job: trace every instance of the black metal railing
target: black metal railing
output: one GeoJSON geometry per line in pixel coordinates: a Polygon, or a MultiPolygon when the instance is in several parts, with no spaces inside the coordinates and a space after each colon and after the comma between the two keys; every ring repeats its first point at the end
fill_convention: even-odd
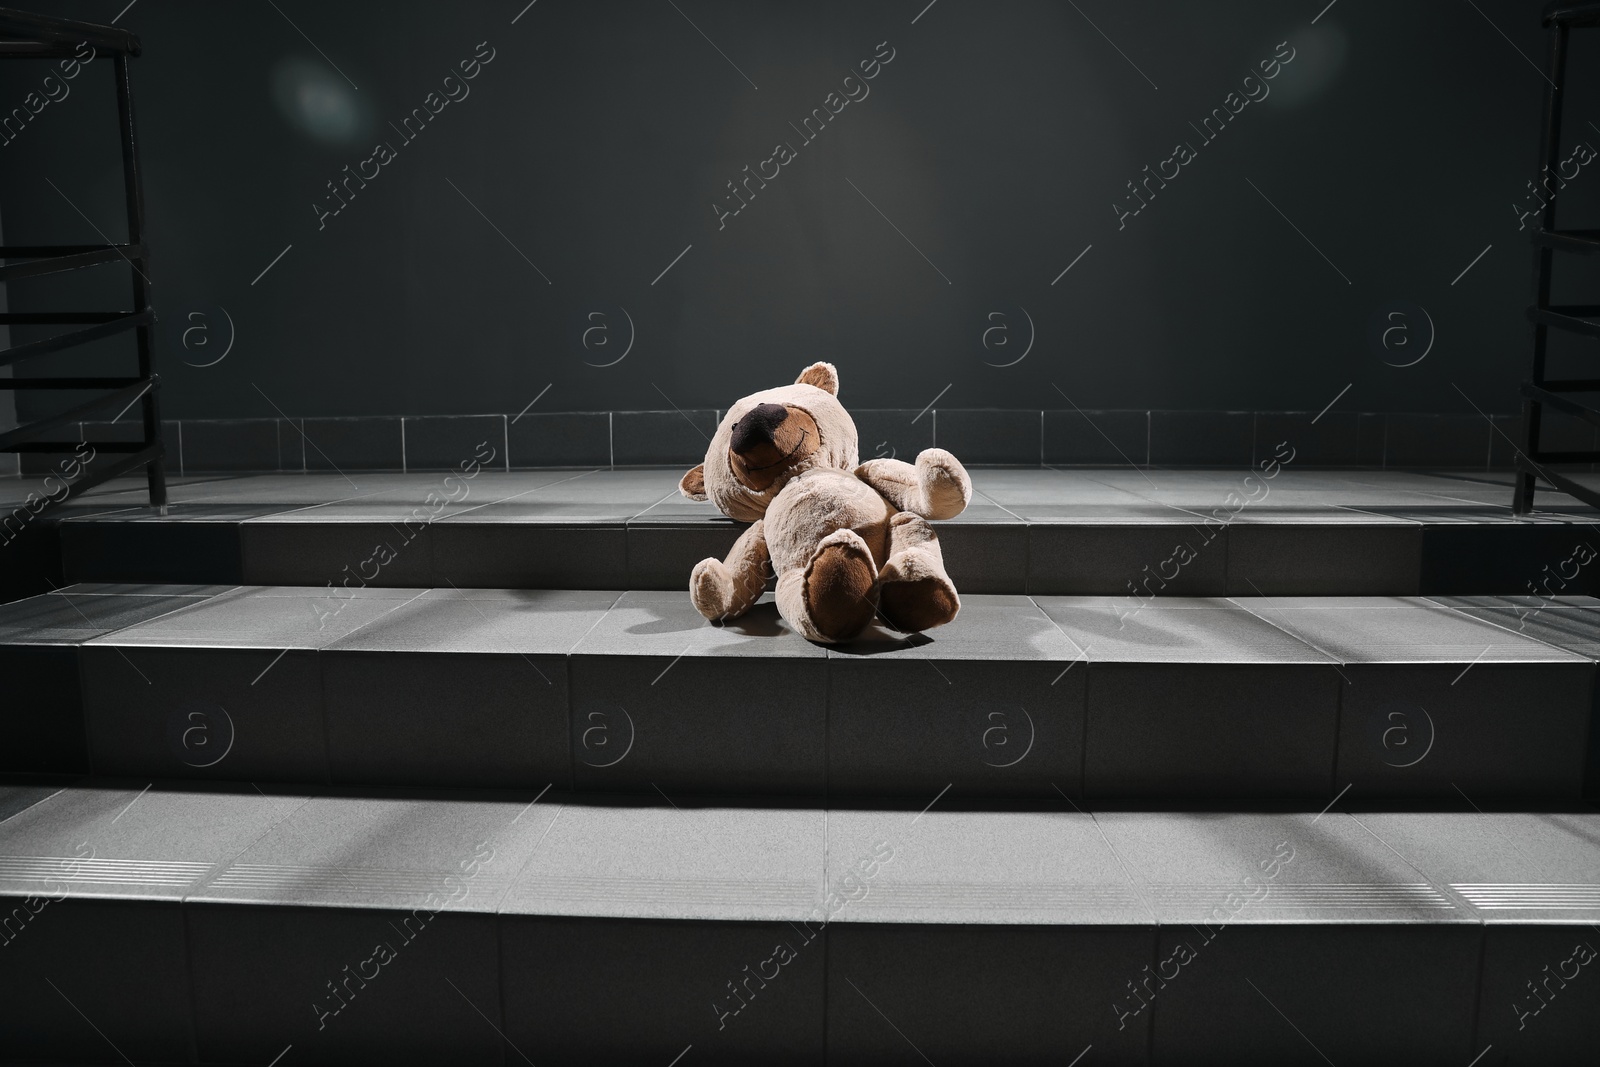
{"type": "Polygon", "coordinates": [[[130,331],[134,333],[137,347],[137,377],[2,377],[0,389],[21,390],[95,391],[101,394],[58,413],[0,433],[0,452],[76,454],[85,443],[111,461],[81,466],[81,474],[69,482],[65,492],[51,496],[52,505],[64,502],[98,484],[143,466],[146,471],[151,505],[166,510],[166,490],[158,398],[159,380],[153,368],[152,337],[154,314],[149,301],[149,257],[144,235],[144,206],[128,61],[142,52],[138,36],[123,29],[0,8],[0,59],[82,58],[86,47],[113,60],[129,239],[124,244],[0,245],[0,282],[123,262],[132,269],[132,311],[50,312],[0,312],[0,325],[69,325],[79,328],[0,350],[0,366],[8,366],[130,331]],[[137,402],[141,408],[143,433],[140,441],[86,442],[53,435],[100,410],[115,407],[119,414],[137,402]]]}
{"type": "Polygon", "coordinates": [[[1589,463],[1600,461],[1600,450],[1543,451],[1539,446],[1545,408],[1600,426],[1600,408],[1577,397],[1600,392],[1600,378],[1548,379],[1546,366],[1548,330],[1555,329],[1600,340],[1600,305],[1551,305],[1550,300],[1555,253],[1590,255],[1600,252],[1600,230],[1558,230],[1556,212],[1567,52],[1571,29],[1600,28],[1600,0],[1560,0],[1545,7],[1543,23],[1551,33],[1547,83],[1539,155],[1539,180],[1547,192],[1532,239],[1534,254],[1534,301],[1527,311],[1533,327],[1533,355],[1530,376],[1523,384],[1523,444],[1515,459],[1517,470],[1512,508],[1518,515],[1531,512],[1538,478],[1592,506],[1600,507],[1600,492],[1550,467],[1560,463],[1589,463]],[[1555,190],[1544,183],[1557,182],[1555,190]]]}

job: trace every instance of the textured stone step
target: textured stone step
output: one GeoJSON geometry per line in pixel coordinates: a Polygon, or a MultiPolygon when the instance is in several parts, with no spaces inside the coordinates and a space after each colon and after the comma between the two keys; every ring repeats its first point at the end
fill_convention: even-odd
{"type": "Polygon", "coordinates": [[[974,809],[949,792],[894,809],[696,806],[670,794],[649,803],[537,793],[367,796],[100,783],[34,798],[0,824],[0,1006],[6,1061],[358,1064],[817,1063],[1220,1063],[1467,1064],[1482,1055],[1507,1064],[1588,1064],[1599,1037],[1600,814],[1589,808],[1541,814],[1483,812],[1466,796],[1449,810],[1369,812],[1342,802],[1322,812],[1106,810],[1062,800],[1036,810],[974,809]]]}
{"type": "MultiPolygon", "coordinates": [[[[1224,596],[1600,593],[1598,513],[1554,492],[1539,495],[1541,511],[1525,519],[1510,515],[1510,475],[1283,469],[1271,480],[1247,471],[974,470],[975,501],[960,518],[937,524],[949,570],[964,593],[1224,596]]],[[[173,486],[171,512],[163,518],[142,505],[142,488],[119,486],[89,495],[56,526],[67,580],[407,587],[430,586],[682,590],[696,561],[725,554],[741,528],[706,505],[681,499],[675,470],[483,472],[471,479],[434,474],[268,475],[183,480],[173,486]]]]}
{"type": "Polygon", "coordinates": [[[914,637],[875,628],[854,644],[827,648],[792,633],[769,601],[727,626],[702,620],[684,592],[362,588],[340,597],[312,587],[81,586],[0,607],[0,669],[10,684],[2,769],[285,783],[540,787],[645,793],[923,796],[950,785],[959,795],[1091,799],[1291,798],[1324,804],[1348,788],[1355,798],[1575,799],[1596,788],[1595,674],[1600,654],[1600,601],[1576,596],[1550,603],[1524,598],[1125,598],[968,595],[954,624],[914,637]]]}

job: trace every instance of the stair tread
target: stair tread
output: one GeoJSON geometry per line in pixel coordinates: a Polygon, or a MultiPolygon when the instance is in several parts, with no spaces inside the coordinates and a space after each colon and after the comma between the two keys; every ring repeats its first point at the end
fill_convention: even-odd
{"type": "Polygon", "coordinates": [[[1027,596],[1019,594],[968,594],[955,622],[925,634],[905,635],[875,625],[854,642],[825,647],[802,640],[778,615],[770,593],[743,618],[715,625],[698,615],[685,592],[580,590],[240,587],[93,583],[0,606],[0,644],[83,643],[95,646],[190,647],[544,655],[818,658],[892,662],[899,659],[1020,660],[1101,663],[1550,663],[1600,660],[1600,599],[1585,597],[1189,597],[1027,596]]]}
{"type": "MultiPolygon", "coordinates": [[[[316,473],[188,476],[171,480],[169,516],[162,518],[143,505],[142,481],[122,478],[96,490],[68,511],[68,521],[131,521],[178,522],[189,518],[257,523],[384,522],[413,518],[452,523],[616,523],[735,526],[708,504],[685,500],[676,492],[681,471],[675,469],[485,471],[473,479],[448,482],[445,472],[355,472],[350,476],[316,473]]],[[[1432,508],[1471,521],[1510,519],[1512,473],[1284,469],[1273,479],[1244,482],[1249,470],[976,469],[970,472],[976,494],[967,513],[946,523],[1190,523],[1214,510],[1249,500],[1229,521],[1252,523],[1326,521],[1354,524],[1417,522],[1381,509],[1432,508]]],[[[1561,494],[1549,493],[1530,521],[1594,521],[1598,513],[1561,494]]],[[[43,486],[37,478],[0,478],[0,505],[17,505],[43,486]]]]}
{"type": "Polygon", "coordinates": [[[0,824],[0,894],[59,893],[91,898],[626,918],[818,921],[860,922],[1079,925],[1429,923],[1592,923],[1600,919],[1600,812],[1587,808],[1552,814],[1417,811],[1218,812],[1035,810],[959,810],[945,797],[923,810],[808,809],[777,806],[683,807],[618,800],[576,804],[553,794],[483,797],[265,795],[158,787],[64,788],[0,824]]]}

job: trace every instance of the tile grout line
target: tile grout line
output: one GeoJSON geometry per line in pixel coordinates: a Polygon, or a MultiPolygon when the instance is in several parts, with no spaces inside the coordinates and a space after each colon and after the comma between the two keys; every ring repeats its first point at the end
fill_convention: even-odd
{"type": "MultiPolygon", "coordinates": [[[[364,598],[362,599],[384,600],[392,605],[388,610],[378,614],[337,637],[326,645],[313,647],[309,651],[320,653],[325,650],[331,650],[333,645],[347,641],[361,631],[390,616],[393,612],[409,605],[424,597],[429,591],[428,587],[416,591],[414,595],[403,600],[386,598],[364,598]]],[[[357,599],[353,597],[346,599],[357,599]]]]}
{"type": "MultiPolygon", "coordinates": [[[[1490,626],[1558,652],[1575,657],[1580,661],[1589,664],[1597,663],[1595,659],[1562,647],[1519,628],[1513,628],[1508,623],[1497,621],[1495,617],[1479,618],[1452,604],[1443,603],[1435,598],[1446,594],[1419,594],[1419,598],[1437,605],[1441,609],[1469,620],[1490,626]]],[[[1535,665],[1537,661],[1513,660],[1515,661],[1493,661],[1502,665],[1508,662],[1520,666],[1535,665]]],[[[1469,667],[1482,659],[1483,652],[1469,667]]],[[[1575,610],[1589,610],[1580,607],[1575,610]]],[[[1544,611],[1543,606],[1536,611],[1544,611]]]]}
{"type": "Polygon", "coordinates": [[[1468,917],[1476,921],[1481,934],[1485,927],[1484,917],[1478,913],[1477,908],[1463,898],[1459,897],[1453,887],[1447,882],[1437,882],[1423,870],[1400,853],[1384,839],[1364,823],[1356,813],[1346,811],[1340,813],[1354,822],[1375,839],[1433,889],[1452,901],[1454,907],[1468,917]]]}
{"type": "Polygon", "coordinates": [[[1289,629],[1287,625],[1276,622],[1265,614],[1240,601],[1252,599],[1270,600],[1275,599],[1262,594],[1258,592],[1258,599],[1241,596],[1227,596],[1223,598],[1235,606],[1266,623],[1293,640],[1325,657],[1327,663],[1350,685],[1341,668],[1356,665],[1343,660],[1317,645],[1308,638],[1300,635],[1289,629]]]}
{"type": "Polygon", "coordinates": [[[540,491],[598,473],[598,469],[590,469],[577,472],[568,477],[559,479],[497,499],[484,501],[471,507],[429,520],[428,526],[434,522],[459,519],[476,511],[491,505],[511,502],[540,491]]]}
{"type": "Polygon", "coordinates": [[[1081,808],[1061,791],[1053,782],[1052,786],[1081,814],[1089,818],[1106,847],[1118,864],[1135,896],[1150,915],[1153,925],[1159,930],[1162,924],[1160,918],[1153,905],[1146,897],[1140,884],[1133,874],[1130,868],[1110,841],[1095,813],[1088,812],[1081,808]]]}

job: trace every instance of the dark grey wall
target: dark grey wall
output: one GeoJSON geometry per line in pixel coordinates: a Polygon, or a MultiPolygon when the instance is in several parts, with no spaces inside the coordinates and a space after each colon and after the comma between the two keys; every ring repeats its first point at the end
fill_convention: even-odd
{"type": "MultiPolygon", "coordinates": [[[[121,19],[146,42],[136,68],[168,416],[243,416],[517,412],[548,386],[536,410],[715,408],[823,357],[840,365],[848,405],[870,408],[950,407],[1083,407],[1317,411],[1349,383],[1342,410],[1451,412],[1512,410],[1526,360],[1529,254],[1513,208],[1533,176],[1544,42],[1535,1],[1320,0],[984,2],[965,0],[759,4],[731,0],[386,2],[140,0],[121,19]],[[894,57],[809,145],[792,129],[885,40],[894,57]],[[393,128],[483,42],[494,57],[410,144],[393,128]],[[1194,129],[1262,61],[1291,48],[1295,57],[1211,144],[1194,129]],[[397,154],[337,215],[318,220],[327,185],[382,142],[397,154]],[[781,141],[798,154],[737,216],[717,220],[730,180],[767,159],[781,141]],[[1115,205],[1183,140],[1198,152],[1139,214],[1120,221],[1115,205]],[[1374,339],[1398,321],[1387,353],[1374,339]]],[[[121,231],[108,62],[96,62],[0,150],[0,198],[10,241],[86,240],[121,231]]],[[[16,310],[120,299],[121,278],[13,283],[16,310]]],[[[47,69],[15,62],[0,72],[0,106],[19,105],[47,69]]],[[[47,10],[109,22],[127,0],[81,0],[47,10]]],[[[1600,145],[1600,111],[1583,105],[1571,135],[1600,145]]],[[[1600,193],[1600,162],[1563,195],[1600,193]]]]}

